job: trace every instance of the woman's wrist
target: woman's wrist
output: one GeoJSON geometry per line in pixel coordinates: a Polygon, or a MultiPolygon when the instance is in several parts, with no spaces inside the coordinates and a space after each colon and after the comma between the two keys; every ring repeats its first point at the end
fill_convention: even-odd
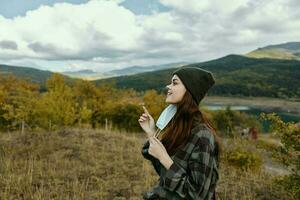
{"type": "Polygon", "coordinates": [[[164,167],[168,170],[170,168],[174,161],[172,159],[169,155],[166,156],[159,159],[159,160],[164,167]]]}
{"type": "Polygon", "coordinates": [[[155,129],[150,132],[147,132],[147,137],[149,138],[155,135],[156,131],[155,129]]]}

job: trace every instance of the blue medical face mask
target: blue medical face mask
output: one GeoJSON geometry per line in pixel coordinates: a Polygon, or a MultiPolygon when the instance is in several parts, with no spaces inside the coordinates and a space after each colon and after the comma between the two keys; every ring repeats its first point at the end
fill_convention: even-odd
{"type": "Polygon", "coordinates": [[[177,111],[177,106],[175,104],[171,104],[169,105],[163,110],[158,119],[156,123],[157,128],[158,126],[158,130],[155,134],[156,137],[158,137],[159,133],[163,130],[175,115],[177,111]]]}

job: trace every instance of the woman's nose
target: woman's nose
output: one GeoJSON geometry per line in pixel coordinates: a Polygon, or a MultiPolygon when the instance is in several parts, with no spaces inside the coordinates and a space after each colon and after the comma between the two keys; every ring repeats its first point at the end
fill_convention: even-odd
{"type": "Polygon", "coordinates": [[[169,85],[165,86],[164,91],[166,94],[169,89],[168,86],[169,85]]]}

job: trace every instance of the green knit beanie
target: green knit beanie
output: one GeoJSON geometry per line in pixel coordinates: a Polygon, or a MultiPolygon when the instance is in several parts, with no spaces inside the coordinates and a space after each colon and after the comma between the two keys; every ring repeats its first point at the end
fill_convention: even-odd
{"type": "Polygon", "coordinates": [[[204,97],[210,88],[214,85],[215,81],[215,80],[212,73],[198,67],[197,64],[191,64],[193,65],[189,65],[183,66],[173,72],[173,76],[175,73],[180,79],[182,81],[186,88],[191,94],[194,100],[196,101],[196,102],[198,106],[200,102],[204,97]]]}

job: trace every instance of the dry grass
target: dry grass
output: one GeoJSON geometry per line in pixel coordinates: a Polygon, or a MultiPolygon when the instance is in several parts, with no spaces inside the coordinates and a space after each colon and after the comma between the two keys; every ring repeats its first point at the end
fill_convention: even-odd
{"type": "Polygon", "coordinates": [[[260,134],[258,140],[266,143],[270,145],[274,145],[272,146],[277,147],[281,145],[280,140],[277,136],[275,136],[272,134],[260,134]]]}
{"type": "MultiPolygon", "coordinates": [[[[18,133],[0,133],[0,200],[17,199],[41,199],[45,200],[52,199],[83,199],[87,200],[92,199],[108,200],[113,199],[117,200],[126,199],[141,199],[141,193],[150,189],[157,181],[159,177],[156,174],[149,161],[143,159],[140,150],[145,139],[143,134],[134,134],[114,131],[74,129],[69,129],[55,132],[33,132],[22,135],[18,133]]],[[[259,174],[248,172],[241,172],[232,167],[222,165],[221,172],[221,178],[217,190],[219,199],[289,199],[285,192],[273,187],[271,183],[272,177],[262,172],[259,174]]]]}
{"type": "Polygon", "coordinates": [[[218,199],[222,199],[250,200],[283,200],[292,199],[289,194],[279,187],[273,184],[273,178],[276,177],[272,175],[263,171],[256,172],[248,171],[241,171],[234,168],[225,164],[224,163],[220,169],[221,176],[217,188],[217,194],[218,199]]]}

